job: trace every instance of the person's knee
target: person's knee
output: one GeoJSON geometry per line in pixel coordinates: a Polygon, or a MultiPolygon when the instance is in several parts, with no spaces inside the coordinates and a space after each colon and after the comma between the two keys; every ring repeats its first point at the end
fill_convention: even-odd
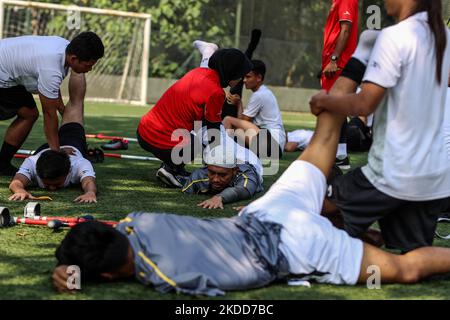
{"type": "Polygon", "coordinates": [[[298,149],[298,147],[296,143],[287,143],[285,146],[285,152],[290,153],[296,152],[298,149]]]}
{"type": "Polygon", "coordinates": [[[30,108],[24,107],[19,110],[18,115],[21,118],[25,119],[34,123],[39,117],[39,112],[37,108],[30,108]]]}
{"type": "Polygon", "coordinates": [[[232,117],[230,116],[226,116],[223,120],[223,124],[225,128],[229,128],[231,125],[232,121],[232,117]]]}
{"type": "Polygon", "coordinates": [[[421,278],[420,275],[420,271],[418,265],[411,260],[409,255],[408,254],[403,256],[399,256],[398,271],[398,277],[401,283],[408,284],[414,284],[419,282],[421,278]]]}
{"type": "Polygon", "coordinates": [[[416,268],[412,268],[412,269],[405,270],[405,271],[402,275],[402,283],[407,284],[415,284],[419,282],[420,280],[420,275],[416,268]]]}

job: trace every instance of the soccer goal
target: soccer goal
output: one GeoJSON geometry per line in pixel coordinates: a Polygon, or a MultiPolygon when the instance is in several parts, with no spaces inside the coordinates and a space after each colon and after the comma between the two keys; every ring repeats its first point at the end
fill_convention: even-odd
{"type": "MultiPolygon", "coordinates": [[[[93,8],[26,1],[0,0],[0,38],[13,37],[24,35],[56,35],[70,40],[79,33],[83,31],[92,31],[97,33],[105,44],[105,57],[97,63],[92,71],[87,74],[88,90],[88,98],[99,101],[120,102],[146,104],[148,91],[149,63],[151,28],[151,15],[145,14],[93,8]]],[[[67,86],[62,86],[63,95],[67,95],[67,86]]]]}

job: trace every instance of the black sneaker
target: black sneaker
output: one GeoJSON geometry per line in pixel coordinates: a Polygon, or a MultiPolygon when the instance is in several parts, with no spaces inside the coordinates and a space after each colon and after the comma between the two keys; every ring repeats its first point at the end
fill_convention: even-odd
{"type": "Polygon", "coordinates": [[[448,213],[443,213],[440,218],[450,219],[450,212],[448,213]]]}
{"type": "Polygon", "coordinates": [[[128,140],[116,139],[115,139],[106,144],[105,144],[100,147],[104,150],[128,150],[129,144],[128,140]]]}
{"type": "Polygon", "coordinates": [[[350,170],[351,168],[349,157],[344,158],[346,159],[340,159],[336,158],[335,163],[336,166],[340,168],[338,169],[345,170],[350,170]]]}
{"type": "Polygon", "coordinates": [[[90,150],[89,148],[85,157],[88,160],[92,163],[96,164],[99,163],[103,163],[105,159],[104,154],[104,153],[101,149],[97,148],[94,149],[90,148],[90,150]]]}
{"type": "Polygon", "coordinates": [[[19,169],[10,164],[8,164],[8,165],[0,167],[0,176],[2,176],[13,177],[16,173],[18,170],[19,169]]]}
{"type": "Polygon", "coordinates": [[[173,169],[168,166],[164,164],[163,164],[156,174],[157,178],[169,187],[178,188],[182,188],[184,184],[184,179],[180,176],[176,174],[173,169]]]}
{"type": "Polygon", "coordinates": [[[176,175],[183,177],[188,177],[192,174],[190,172],[186,171],[184,167],[182,168],[177,168],[176,171],[176,175]]]}

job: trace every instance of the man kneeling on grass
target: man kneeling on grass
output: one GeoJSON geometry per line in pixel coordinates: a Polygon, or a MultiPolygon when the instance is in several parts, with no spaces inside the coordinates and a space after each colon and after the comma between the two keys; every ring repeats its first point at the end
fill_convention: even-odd
{"type": "Polygon", "coordinates": [[[205,150],[204,160],[206,167],[195,170],[186,181],[182,190],[185,194],[213,194],[213,197],[200,203],[198,206],[207,209],[223,209],[224,205],[249,199],[251,199],[255,194],[263,191],[263,168],[260,159],[251,151],[239,145],[224,132],[222,139],[222,144],[210,150],[209,145],[205,150]]]}
{"type": "MultiPolygon", "coordinates": [[[[115,280],[133,277],[145,285],[151,285],[161,293],[175,292],[196,295],[217,296],[231,290],[244,290],[266,286],[273,281],[291,278],[315,279],[319,283],[343,285],[365,284],[370,276],[367,271],[370,266],[380,266],[382,283],[415,283],[432,275],[450,273],[450,249],[427,247],[415,250],[403,255],[397,255],[383,251],[350,236],[345,232],[336,228],[320,214],[327,190],[326,178],[330,173],[333,166],[344,116],[324,112],[319,115],[315,134],[310,144],[298,160],[294,162],[265,195],[247,207],[237,217],[224,219],[201,219],[177,215],[137,213],[131,214],[114,229],[97,222],[90,222],[78,225],[70,231],[56,252],[58,263],[52,278],[56,289],[61,292],[68,291],[68,266],[75,265],[81,269],[81,280],[115,280]]],[[[356,82],[340,77],[332,94],[343,94],[356,91],[356,82]]]]}
{"type": "Polygon", "coordinates": [[[95,173],[91,163],[85,158],[87,155],[87,146],[84,127],[84,100],[86,89],[85,77],[70,78],[69,87],[72,89],[70,98],[70,102],[63,113],[61,126],[59,130],[59,137],[61,146],[61,151],[54,151],[49,149],[47,143],[35,151],[35,155],[26,159],[14,177],[9,187],[13,195],[8,198],[12,201],[23,201],[28,199],[32,200],[37,199],[25,188],[35,185],[52,191],[72,185],[81,184],[84,194],[76,198],[74,201],[82,203],[97,203],[96,190],[95,173]]]}

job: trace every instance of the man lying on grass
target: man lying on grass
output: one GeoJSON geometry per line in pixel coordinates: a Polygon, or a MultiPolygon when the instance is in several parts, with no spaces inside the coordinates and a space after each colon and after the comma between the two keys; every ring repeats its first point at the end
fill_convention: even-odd
{"type": "Polygon", "coordinates": [[[228,136],[223,128],[221,144],[211,151],[209,145],[205,150],[204,157],[205,167],[195,170],[187,179],[181,191],[187,194],[197,195],[214,195],[210,198],[202,202],[197,206],[207,209],[223,209],[225,204],[251,199],[257,193],[263,191],[263,169],[261,161],[252,151],[241,146],[228,136]]]}
{"type": "Polygon", "coordinates": [[[81,184],[84,194],[73,200],[80,203],[97,203],[96,190],[95,173],[91,163],[85,158],[87,155],[87,146],[84,127],[84,100],[86,89],[86,83],[84,77],[70,78],[69,87],[72,89],[70,97],[70,103],[65,109],[62,118],[62,122],[59,131],[59,138],[61,145],[61,150],[57,151],[49,150],[47,143],[36,150],[35,155],[26,159],[14,177],[9,187],[13,195],[9,197],[9,201],[20,201],[37,199],[25,188],[35,185],[53,191],[72,185],[81,184]]]}
{"type": "MultiPolygon", "coordinates": [[[[67,269],[69,265],[76,265],[81,269],[81,280],[102,280],[107,281],[132,278],[163,293],[176,292],[197,295],[217,296],[231,290],[245,290],[265,286],[277,280],[293,278],[313,279],[320,283],[340,285],[353,285],[366,283],[369,277],[368,268],[375,265],[381,269],[381,283],[415,283],[436,274],[450,273],[450,249],[428,247],[415,250],[403,255],[388,253],[351,237],[345,232],[334,227],[329,220],[320,215],[327,190],[326,178],[330,173],[333,166],[344,116],[323,112],[318,117],[316,131],[310,144],[298,160],[294,162],[265,195],[241,211],[238,217],[223,219],[203,219],[165,214],[132,213],[114,229],[96,222],[90,222],[79,225],[70,231],[56,252],[58,263],[52,277],[55,288],[61,292],[69,291],[67,287],[67,269]]],[[[357,83],[347,78],[340,78],[330,94],[344,94],[356,91],[357,83]]]]}

